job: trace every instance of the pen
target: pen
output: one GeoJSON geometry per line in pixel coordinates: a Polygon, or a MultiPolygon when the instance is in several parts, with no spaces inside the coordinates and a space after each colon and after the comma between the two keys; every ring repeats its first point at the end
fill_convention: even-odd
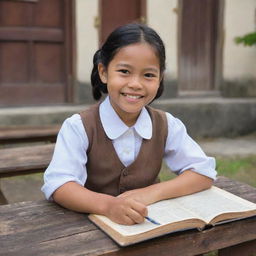
{"type": "Polygon", "coordinates": [[[152,223],[158,225],[162,225],[160,223],[151,218],[147,216],[144,218],[146,219],[152,223]]]}

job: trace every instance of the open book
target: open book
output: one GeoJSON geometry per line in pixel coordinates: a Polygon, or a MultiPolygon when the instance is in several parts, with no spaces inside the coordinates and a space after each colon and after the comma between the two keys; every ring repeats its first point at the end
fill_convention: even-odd
{"type": "Polygon", "coordinates": [[[93,222],[120,245],[125,246],[132,244],[169,233],[184,230],[196,228],[201,231],[206,225],[214,225],[252,216],[256,215],[256,204],[248,201],[219,188],[213,186],[209,189],[204,191],[189,195],[157,202],[148,206],[148,216],[160,224],[160,225],[152,223],[146,219],[143,223],[129,226],[117,224],[113,222],[108,218],[104,216],[92,214],[89,215],[89,219],[93,222]]]}

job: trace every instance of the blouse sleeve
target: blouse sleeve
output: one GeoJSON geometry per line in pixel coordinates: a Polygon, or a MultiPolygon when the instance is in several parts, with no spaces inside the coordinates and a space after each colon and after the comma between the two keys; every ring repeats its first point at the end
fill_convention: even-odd
{"type": "Polygon", "coordinates": [[[168,127],[168,133],[165,150],[165,154],[164,159],[167,165],[171,170],[177,174],[179,174],[186,170],[190,169],[198,173],[206,176],[211,178],[215,180],[217,173],[215,169],[216,166],[214,158],[206,156],[206,155],[198,144],[188,135],[185,127],[183,123],[178,119],[174,117],[169,113],[166,113],[167,117],[168,127]]]}
{"type": "Polygon", "coordinates": [[[70,181],[74,181],[83,186],[85,183],[87,176],[87,172],[86,168],[87,158],[86,151],[88,147],[88,139],[83,126],[80,115],[76,114],[71,117],[65,120],[58,134],[53,156],[51,161],[49,165],[44,174],[44,184],[41,191],[45,194],[46,199],[50,199],[55,190],[64,184],[70,181]]]}

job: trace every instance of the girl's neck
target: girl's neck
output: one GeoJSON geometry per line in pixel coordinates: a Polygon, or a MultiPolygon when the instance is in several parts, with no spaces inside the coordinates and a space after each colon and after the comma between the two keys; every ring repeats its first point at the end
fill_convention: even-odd
{"type": "Polygon", "coordinates": [[[128,127],[132,127],[136,122],[138,118],[139,114],[127,114],[124,119],[121,115],[120,116],[118,112],[116,112],[119,117],[128,127]]]}
{"type": "Polygon", "coordinates": [[[120,109],[118,109],[116,105],[111,102],[111,99],[109,99],[110,101],[110,103],[112,107],[121,120],[129,127],[132,127],[136,122],[141,112],[142,111],[134,113],[125,112],[120,109]]]}

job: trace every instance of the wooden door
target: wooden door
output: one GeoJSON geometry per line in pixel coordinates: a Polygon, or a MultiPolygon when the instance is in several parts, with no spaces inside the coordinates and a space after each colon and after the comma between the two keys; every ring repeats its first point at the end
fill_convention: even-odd
{"type": "Polygon", "coordinates": [[[178,45],[179,49],[178,60],[178,85],[180,90],[193,91],[215,90],[215,84],[217,56],[217,46],[219,31],[219,0],[179,0],[179,41],[178,45]]]}
{"type": "Polygon", "coordinates": [[[22,0],[18,1],[12,0],[0,0],[0,105],[18,105],[41,104],[51,104],[69,102],[72,98],[69,80],[72,74],[72,18],[73,11],[72,0],[22,0]]]}
{"type": "Polygon", "coordinates": [[[128,0],[130,1],[122,0],[100,0],[100,17],[101,15],[100,22],[99,32],[100,44],[104,42],[108,35],[116,28],[127,23],[135,22],[139,22],[146,23],[146,0],[128,0]]]}

